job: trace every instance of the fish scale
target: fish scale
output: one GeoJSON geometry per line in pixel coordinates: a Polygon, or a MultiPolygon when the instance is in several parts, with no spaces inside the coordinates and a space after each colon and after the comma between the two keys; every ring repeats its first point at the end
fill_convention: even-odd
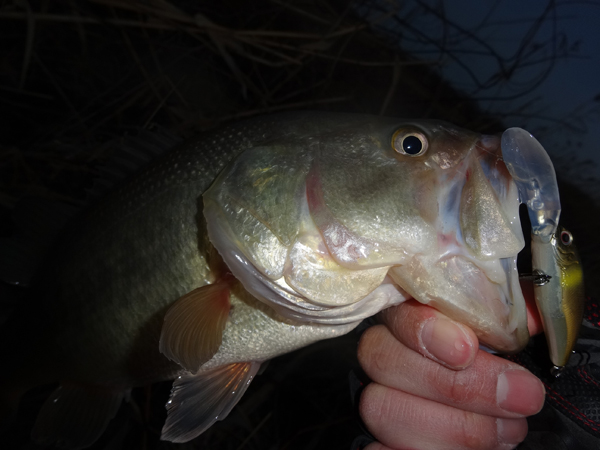
{"type": "MultiPolygon", "coordinates": [[[[198,235],[205,237],[197,199],[232,157],[248,145],[248,138],[231,130],[201,140],[202,151],[198,151],[198,143],[190,142],[149,167],[132,181],[120,187],[72,224],[56,246],[65,267],[54,269],[68,279],[62,279],[63,295],[43,301],[52,302],[55,315],[61,315],[70,326],[63,327],[57,336],[48,336],[50,345],[39,349],[40,358],[52,367],[52,360],[64,358],[55,354],[56,348],[82,362],[78,366],[87,370],[68,376],[87,382],[101,382],[119,385],[139,385],[141,380],[159,380],[171,377],[178,368],[159,354],[157,345],[165,309],[179,297],[197,287],[207,284],[210,277],[206,257],[209,242],[198,243],[198,235]],[[144,337],[139,344],[131,331],[144,326],[144,337]],[[227,147],[222,144],[225,138],[234,140],[227,147]],[[73,333],[84,338],[73,342],[73,333]],[[73,308],[73,304],[86,303],[80,308],[73,308]],[[59,304],[64,304],[64,311],[58,312],[59,304]],[[138,302],[132,307],[131,298],[138,302]]],[[[53,271],[41,273],[38,285],[52,285],[53,271]]],[[[56,256],[51,254],[45,265],[56,264],[56,256]]],[[[248,129],[242,126],[238,133],[246,133],[248,129]]]]}

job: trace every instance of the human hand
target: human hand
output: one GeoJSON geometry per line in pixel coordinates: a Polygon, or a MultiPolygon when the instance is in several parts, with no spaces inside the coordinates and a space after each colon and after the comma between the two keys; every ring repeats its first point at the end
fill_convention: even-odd
{"type": "MultiPolygon", "coordinates": [[[[434,309],[413,300],[381,312],[382,324],[367,329],[361,339],[358,351],[359,362],[373,382],[366,387],[361,396],[359,411],[366,426],[379,442],[370,444],[365,450],[408,449],[512,449],[527,435],[527,423],[525,417],[537,413],[543,406],[545,392],[542,383],[527,370],[516,364],[478,349],[478,339],[470,328],[449,319],[434,309]]],[[[532,290],[530,286],[522,286],[528,302],[528,323],[531,335],[541,332],[541,322],[532,302],[532,290]]]]}

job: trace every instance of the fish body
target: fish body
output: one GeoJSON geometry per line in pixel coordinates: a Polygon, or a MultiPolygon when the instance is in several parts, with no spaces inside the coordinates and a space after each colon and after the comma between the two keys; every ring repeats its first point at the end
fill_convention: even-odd
{"type": "Polygon", "coordinates": [[[2,333],[2,359],[13,362],[11,371],[2,375],[2,385],[20,393],[37,384],[58,381],[62,383],[42,408],[32,435],[40,442],[82,449],[97,439],[131,387],[176,377],[162,438],[178,442],[190,440],[227,414],[243,393],[262,362],[310,343],[349,332],[363,319],[412,297],[472,327],[485,345],[503,352],[517,352],[528,341],[525,308],[516,270],[516,256],[525,243],[518,224],[518,191],[502,160],[498,138],[479,135],[439,121],[413,121],[357,115],[314,113],[290,113],[229,125],[185,143],[153,163],[67,226],[33,280],[30,302],[21,306],[2,333]]]}

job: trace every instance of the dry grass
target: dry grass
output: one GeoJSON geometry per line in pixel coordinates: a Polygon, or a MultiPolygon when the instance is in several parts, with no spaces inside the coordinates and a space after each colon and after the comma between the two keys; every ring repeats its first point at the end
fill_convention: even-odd
{"type": "Polygon", "coordinates": [[[279,0],[214,2],[99,0],[93,1],[5,2],[1,11],[0,109],[4,118],[0,135],[0,203],[9,206],[24,193],[64,198],[69,195],[71,180],[80,171],[90,173],[95,162],[103,157],[98,145],[126,132],[157,124],[183,137],[229,120],[290,109],[322,109],[365,112],[391,115],[446,118],[460,124],[482,128],[499,127],[495,120],[480,115],[471,101],[448,87],[434,72],[439,60],[417,60],[403,53],[390,39],[374,33],[372,28],[387,22],[396,13],[395,8],[370,12],[368,21],[359,19],[349,3],[335,0],[287,2],[279,0]]]}

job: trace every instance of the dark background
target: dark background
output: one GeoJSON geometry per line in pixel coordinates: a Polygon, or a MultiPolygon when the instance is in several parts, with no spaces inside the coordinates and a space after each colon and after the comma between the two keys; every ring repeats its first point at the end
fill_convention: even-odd
{"type": "MultiPolygon", "coordinates": [[[[177,1],[173,0],[23,1],[0,2],[0,236],[19,234],[10,213],[21,198],[32,196],[82,207],[89,201],[87,191],[100,180],[110,184],[115,180],[101,168],[119,156],[121,138],[149,129],[184,138],[226,122],[260,114],[297,109],[355,112],[405,117],[443,119],[479,132],[500,133],[516,117],[535,118],[543,112],[524,97],[545,80],[557,61],[580,57],[579,47],[556,26],[553,40],[531,32],[543,24],[559,20],[555,2],[549,2],[541,13],[522,21],[521,36],[513,36],[519,57],[506,56],[502,46],[489,38],[495,10],[491,9],[490,21],[476,26],[453,21],[461,11],[447,11],[433,2],[274,0],[177,1]],[[499,95],[510,95],[521,101],[488,104],[496,87],[499,95]],[[449,60],[463,68],[465,79],[456,80],[456,71],[448,72],[449,60]],[[488,71],[479,73],[473,58],[488,71]],[[519,74],[531,81],[530,85],[520,82],[519,74]]],[[[158,441],[170,386],[169,382],[134,390],[132,403],[124,404],[95,449],[213,448],[218,449],[346,449],[361,432],[349,385],[349,372],[359,372],[355,354],[359,331],[335,340],[322,342],[272,361],[263,375],[257,377],[231,416],[188,444],[179,445],[158,441]]],[[[577,156],[583,140],[577,117],[555,115],[550,121],[532,122],[540,132],[562,130],[554,148],[563,204],[562,223],[572,231],[582,252],[589,295],[598,298],[598,206],[593,200],[598,182],[585,159],[577,156]],[[585,183],[572,183],[574,176],[585,173],[585,183]]],[[[43,387],[26,395],[15,428],[5,437],[8,448],[36,449],[27,437],[39,408],[52,387],[43,387]]],[[[0,304],[6,311],[19,290],[2,284],[0,292],[0,304]]]]}

